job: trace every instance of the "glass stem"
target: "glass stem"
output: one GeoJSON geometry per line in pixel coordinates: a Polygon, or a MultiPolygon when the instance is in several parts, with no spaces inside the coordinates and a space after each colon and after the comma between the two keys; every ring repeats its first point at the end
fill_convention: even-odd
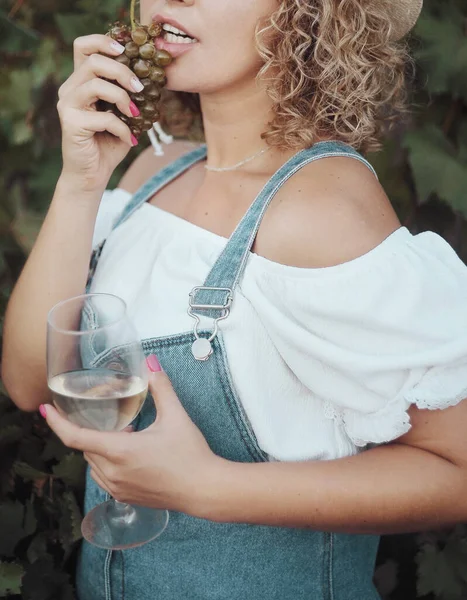
{"type": "Polygon", "coordinates": [[[113,525],[120,526],[126,526],[130,525],[135,521],[136,517],[136,512],[134,508],[129,504],[120,502],[114,499],[113,499],[109,506],[108,516],[113,525]]]}

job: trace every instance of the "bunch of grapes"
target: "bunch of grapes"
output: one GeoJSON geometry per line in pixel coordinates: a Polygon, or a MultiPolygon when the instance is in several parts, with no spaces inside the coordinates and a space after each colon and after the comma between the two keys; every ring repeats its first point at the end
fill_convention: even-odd
{"type": "Polygon", "coordinates": [[[136,25],[133,29],[128,25],[117,22],[112,25],[106,35],[108,35],[125,47],[124,53],[114,59],[128,66],[142,82],[144,89],[139,93],[130,93],[130,97],[140,110],[140,115],[136,117],[129,117],[120,112],[116,105],[103,101],[99,101],[97,108],[104,111],[111,111],[129,126],[133,135],[138,138],[144,132],[150,130],[159,119],[158,103],[160,99],[162,89],[166,83],[166,78],[164,68],[172,62],[172,56],[167,52],[156,48],[154,40],[162,34],[162,26],[158,23],[153,23],[148,26],[136,25]]]}

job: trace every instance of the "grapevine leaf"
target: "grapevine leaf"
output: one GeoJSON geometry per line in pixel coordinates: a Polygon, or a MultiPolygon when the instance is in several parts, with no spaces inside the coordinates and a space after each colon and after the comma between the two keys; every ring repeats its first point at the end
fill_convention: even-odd
{"type": "Polygon", "coordinates": [[[8,18],[7,14],[2,10],[0,10],[0,50],[11,52],[15,52],[23,50],[27,50],[31,51],[38,44],[40,37],[36,31],[25,27],[13,19],[8,18]]]}
{"type": "Polygon", "coordinates": [[[15,547],[21,539],[27,536],[23,527],[24,507],[18,500],[14,502],[5,502],[0,504],[0,529],[1,533],[0,540],[0,555],[8,557],[14,556],[15,547]]]}
{"type": "Polygon", "coordinates": [[[81,529],[81,525],[82,517],[80,509],[72,492],[67,491],[63,495],[60,504],[62,511],[59,520],[59,538],[65,553],[65,557],[69,556],[74,544],[82,538],[81,529]]]}
{"type": "Polygon", "coordinates": [[[31,141],[33,138],[34,134],[32,126],[24,119],[18,119],[12,122],[12,132],[11,141],[13,145],[20,146],[31,141]]]}
{"type": "Polygon", "coordinates": [[[48,537],[46,532],[40,532],[33,538],[28,548],[27,553],[28,562],[33,563],[37,560],[43,557],[47,554],[47,537],[48,537]]]}
{"type": "Polygon", "coordinates": [[[69,453],[69,449],[63,444],[57,436],[51,436],[46,442],[41,456],[41,460],[46,461],[53,459],[60,461],[63,457],[69,453]]]}
{"type": "Polygon", "coordinates": [[[465,595],[467,595],[467,574],[466,570],[467,558],[467,539],[452,535],[446,545],[444,550],[447,560],[452,566],[454,572],[459,583],[463,589],[465,595]]]}
{"type": "Polygon", "coordinates": [[[9,118],[14,117],[24,119],[31,105],[32,97],[32,80],[29,70],[23,69],[10,70],[8,85],[4,86],[0,86],[0,116],[7,115],[9,118]]]}
{"type": "Polygon", "coordinates": [[[467,216],[467,196],[465,192],[467,188],[467,164],[462,162],[456,152],[451,146],[441,130],[435,126],[428,126],[421,130],[408,134],[405,139],[405,144],[409,151],[409,156],[420,201],[425,203],[434,192],[440,199],[446,202],[455,210],[467,216]]]}
{"type": "Polygon", "coordinates": [[[463,600],[463,586],[457,577],[449,558],[445,551],[439,549],[433,545],[425,545],[419,552],[416,558],[418,566],[418,574],[417,591],[419,596],[434,594],[436,597],[463,600]]]}
{"type": "Polygon", "coordinates": [[[467,79],[465,75],[467,68],[467,38],[464,33],[464,17],[459,9],[451,3],[445,7],[444,18],[441,20],[435,15],[425,10],[417,24],[415,31],[422,43],[414,53],[420,64],[429,75],[426,81],[426,85],[430,92],[437,94],[451,92],[455,96],[461,96],[467,99],[467,79]]]}
{"type": "Polygon", "coordinates": [[[39,470],[24,462],[20,461],[16,461],[14,465],[14,472],[25,481],[33,481],[37,480],[46,479],[50,476],[49,474],[39,470]]]}
{"type": "Polygon", "coordinates": [[[64,40],[68,44],[72,44],[77,37],[88,35],[99,31],[99,25],[91,15],[79,14],[71,14],[59,14],[55,15],[55,18],[57,25],[64,40]]]}
{"type": "Polygon", "coordinates": [[[75,488],[81,488],[84,486],[85,462],[81,455],[76,453],[69,453],[61,459],[58,465],[54,466],[52,470],[55,477],[62,479],[67,484],[75,488]]]}
{"type": "Polygon", "coordinates": [[[5,597],[21,593],[21,584],[24,573],[24,568],[20,565],[16,563],[8,563],[0,561],[0,597],[5,597]]]}
{"type": "Polygon", "coordinates": [[[78,0],[77,7],[86,14],[94,14],[102,19],[109,20],[115,20],[118,13],[118,10],[122,8],[122,0],[109,0],[104,4],[95,2],[95,0],[78,0]]]}
{"type": "Polygon", "coordinates": [[[33,83],[35,88],[42,86],[48,77],[55,74],[57,70],[57,56],[60,57],[57,47],[57,41],[50,37],[45,37],[41,42],[35,54],[35,60],[32,72],[33,78],[33,83]]]}
{"type": "Polygon", "coordinates": [[[68,491],[64,493],[64,499],[68,508],[70,516],[71,534],[71,538],[74,543],[82,539],[81,527],[82,517],[81,511],[79,507],[75,497],[73,493],[68,491]]]}

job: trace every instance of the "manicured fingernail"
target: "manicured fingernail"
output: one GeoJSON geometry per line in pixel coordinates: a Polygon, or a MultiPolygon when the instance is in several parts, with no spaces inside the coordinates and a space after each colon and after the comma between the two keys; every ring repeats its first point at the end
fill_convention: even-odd
{"type": "Polygon", "coordinates": [[[39,411],[42,417],[45,418],[46,418],[46,409],[45,405],[41,404],[39,408],[39,411]]]}
{"type": "Polygon", "coordinates": [[[131,80],[131,85],[133,89],[137,92],[139,92],[143,90],[144,88],[144,86],[138,78],[134,77],[131,80]]]}
{"type": "Polygon", "coordinates": [[[138,108],[135,103],[131,101],[129,106],[131,114],[135,117],[140,115],[140,112],[138,108]]]}
{"type": "Polygon", "coordinates": [[[116,41],[112,41],[114,42],[111,42],[110,47],[116,52],[118,52],[118,54],[122,54],[125,50],[125,47],[117,42],[116,41]]]}
{"type": "Polygon", "coordinates": [[[131,137],[132,146],[137,146],[139,143],[138,139],[132,134],[131,137]]]}
{"type": "Polygon", "coordinates": [[[162,371],[161,365],[160,364],[155,354],[148,356],[147,359],[147,364],[151,372],[158,372],[162,371]]]}

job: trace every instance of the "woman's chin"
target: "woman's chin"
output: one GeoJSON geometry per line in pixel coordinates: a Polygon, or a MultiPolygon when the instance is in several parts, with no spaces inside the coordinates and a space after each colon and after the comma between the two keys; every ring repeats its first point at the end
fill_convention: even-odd
{"type": "Polygon", "coordinates": [[[166,89],[171,92],[192,93],[200,93],[199,86],[185,78],[172,75],[172,74],[167,73],[167,78],[166,89]]]}

